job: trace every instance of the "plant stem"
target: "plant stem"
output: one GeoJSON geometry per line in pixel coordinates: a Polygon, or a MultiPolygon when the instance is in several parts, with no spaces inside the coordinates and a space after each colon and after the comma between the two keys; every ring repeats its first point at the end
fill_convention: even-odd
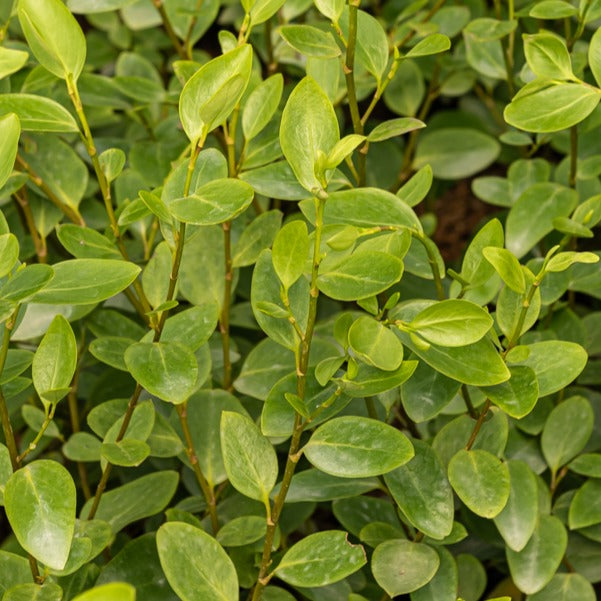
{"type": "Polygon", "coordinates": [[[187,401],[175,407],[179,416],[186,445],[186,453],[206,501],[210,517],[213,534],[217,534],[219,527],[216,506],[216,499],[213,487],[209,484],[202,471],[194,446],[187,418],[187,401]]]}
{"type": "MultiPolygon", "coordinates": [[[[360,0],[349,0],[349,30],[344,67],[344,71],[347,91],[347,95],[353,128],[355,134],[363,135],[364,131],[357,100],[354,73],[355,54],[357,35],[357,16],[360,0]]],[[[359,180],[359,186],[364,186],[366,179],[366,155],[367,147],[365,143],[359,148],[357,160],[359,180]]]]}
{"type": "Polygon", "coordinates": [[[174,30],[168,15],[163,5],[163,0],[153,0],[153,4],[159,13],[165,30],[173,46],[180,58],[185,60],[190,58],[178,38],[174,30]]]}
{"type": "Polygon", "coordinates": [[[577,171],[578,149],[578,127],[579,126],[575,125],[570,128],[570,163],[569,186],[575,189],[576,185],[577,171]]]}
{"type": "Polygon", "coordinates": [[[438,300],[444,300],[446,296],[443,285],[441,275],[436,257],[432,251],[426,237],[423,233],[413,229],[412,233],[420,242],[424,248],[427,254],[430,267],[432,272],[437,294],[438,300]]]}
{"type": "Polygon", "coordinates": [[[198,15],[202,9],[203,0],[197,0],[197,1],[194,13],[190,21],[183,45],[186,53],[186,57],[191,60],[192,58],[192,47],[190,41],[194,28],[198,20],[198,15]]]}
{"type": "MultiPolygon", "coordinates": [[[[300,414],[296,413],[294,425],[283,477],[280,486],[280,490],[275,498],[271,514],[267,520],[267,528],[258,578],[250,601],[260,601],[264,589],[271,577],[268,572],[271,562],[271,555],[274,536],[296,466],[300,458],[299,452],[301,436],[305,425],[300,414]]],[[[310,298],[307,325],[303,339],[299,341],[300,357],[297,373],[297,395],[304,400],[306,388],[306,374],[308,369],[310,349],[315,325],[319,292],[317,285],[317,278],[319,266],[321,259],[320,251],[323,226],[323,215],[325,203],[325,199],[314,197],[316,208],[316,215],[313,256],[310,290],[310,298]]]]}
{"type": "Polygon", "coordinates": [[[52,421],[53,419],[56,408],[56,404],[53,404],[41,427],[39,431],[36,435],[34,439],[23,452],[17,457],[17,461],[20,465],[25,458],[28,454],[34,450],[52,421]]]}
{"type": "Polygon", "coordinates": [[[478,419],[478,413],[475,408],[473,404],[466,384],[462,384],[461,389],[462,396],[466,405],[469,415],[474,419],[478,419]]]}
{"type": "Polygon", "coordinates": [[[534,280],[523,302],[516,326],[509,341],[508,345],[502,355],[503,355],[503,359],[509,351],[516,346],[521,335],[521,331],[523,327],[527,313],[534,295],[540,284],[542,277],[540,273],[534,280]]]}
{"type": "Polygon", "coordinates": [[[74,223],[81,226],[85,226],[85,222],[77,209],[70,206],[62,202],[58,197],[46,183],[34,170],[29,164],[21,155],[17,154],[16,163],[18,165],[28,174],[30,179],[48,198],[59,210],[74,223]]]}
{"type": "Polygon", "coordinates": [[[469,451],[472,447],[475,441],[490,407],[491,403],[489,399],[487,399],[483,408],[479,415],[475,425],[473,429],[465,449],[469,451]]]}
{"type": "Polygon", "coordinates": [[[47,250],[46,241],[40,235],[37,229],[32,211],[27,198],[27,188],[23,187],[22,189],[14,194],[18,204],[21,209],[29,232],[32,238],[38,262],[43,264],[47,263],[47,250]]]}

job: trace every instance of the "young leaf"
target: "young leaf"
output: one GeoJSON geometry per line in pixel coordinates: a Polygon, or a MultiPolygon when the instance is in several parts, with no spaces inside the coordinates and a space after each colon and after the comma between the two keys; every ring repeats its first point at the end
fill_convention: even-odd
{"type": "Polygon", "coordinates": [[[308,57],[327,58],[334,58],[340,56],[341,52],[331,33],[309,25],[298,25],[285,25],[280,28],[280,34],[289,45],[300,53],[308,57]]]}
{"type": "Polygon", "coordinates": [[[419,440],[412,440],[415,455],[409,462],[384,475],[384,480],[398,506],[413,526],[428,536],[435,539],[442,539],[450,534],[452,528],[454,512],[453,494],[442,463],[430,445],[419,440]]]}
{"type": "Polygon", "coordinates": [[[427,195],[431,187],[433,179],[432,167],[428,164],[420,169],[397,191],[396,195],[406,203],[409,207],[413,207],[420,203],[427,195]]]}
{"type": "Polygon", "coordinates": [[[252,27],[253,26],[260,24],[271,18],[284,4],[285,0],[255,0],[252,4],[249,14],[250,14],[252,27]]]}
{"type": "Polygon", "coordinates": [[[322,587],[339,581],[360,569],[367,561],[363,546],[351,544],[348,540],[348,533],[341,531],[331,530],[311,534],[292,546],[284,555],[274,572],[279,578],[294,586],[311,587],[322,587]]]}
{"type": "Polygon", "coordinates": [[[75,18],[61,0],[46,0],[41,4],[35,0],[19,0],[18,9],[19,22],[31,50],[42,66],[58,77],[66,80],[70,78],[77,80],[83,68],[86,57],[86,41],[83,33],[75,18]]]}
{"type": "Polygon", "coordinates": [[[253,52],[250,45],[245,44],[233,50],[206,63],[188,81],[181,92],[179,107],[180,118],[184,129],[190,141],[196,142],[225,121],[241,98],[248,83],[251,73],[253,52]]]}
{"type": "Polygon", "coordinates": [[[19,138],[21,129],[18,117],[13,113],[8,114],[0,117],[0,139],[4,140],[0,148],[0,188],[5,184],[13,169],[18,147],[19,138]]]}
{"type": "Polygon", "coordinates": [[[482,450],[462,450],[454,455],[449,464],[448,471],[449,480],[453,488],[459,497],[471,511],[482,517],[493,518],[501,512],[509,499],[510,489],[510,478],[508,466],[489,452],[482,450]]]}
{"type": "Polygon", "coordinates": [[[348,335],[349,345],[360,359],[377,368],[387,371],[393,371],[399,368],[403,359],[403,347],[398,337],[388,328],[376,320],[366,316],[362,316],[355,321],[349,330],[348,335]]]}
{"type": "Polygon", "coordinates": [[[569,53],[565,43],[559,36],[546,32],[529,35],[523,35],[524,43],[524,52],[528,65],[532,71],[536,75],[541,78],[558,79],[573,79],[571,64],[569,53]]]}
{"type": "Polygon", "coordinates": [[[574,396],[554,407],[547,419],[541,437],[541,445],[544,457],[552,471],[554,472],[574,458],[585,446],[593,431],[594,415],[590,403],[586,398],[579,396],[574,396]]]}
{"type": "Polygon", "coordinates": [[[358,300],[379,294],[400,280],[403,272],[403,263],[393,256],[377,251],[358,251],[343,260],[332,269],[324,273],[321,268],[317,281],[319,289],[328,296],[337,300],[347,301],[358,300]]]}
{"type": "Polygon", "coordinates": [[[259,84],[251,93],[245,103],[242,115],[242,126],[245,140],[247,143],[263,130],[269,122],[277,109],[282,95],[283,87],[283,78],[281,74],[277,73],[259,84]]]}
{"type": "Polygon", "coordinates": [[[327,185],[325,173],[318,179],[315,172],[320,153],[327,156],[340,138],[338,123],[332,104],[315,80],[306,76],[295,88],[289,97],[283,112],[280,129],[280,143],[283,153],[300,184],[309,192],[318,191],[327,185]]]}
{"type": "Polygon", "coordinates": [[[39,345],[34,357],[32,367],[32,374],[34,386],[47,411],[50,405],[55,404],[67,394],[77,365],[77,343],[69,322],[61,315],[56,315],[39,345]]]}
{"type": "Polygon", "coordinates": [[[208,534],[192,525],[180,522],[169,522],[162,525],[157,532],[156,542],[161,565],[170,585],[182,601],[196,601],[201,598],[207,601],[224,601],[225,599],[235,601],[239,600],[239,588],[236,570],[232,561],[217,541],[208,534]]]}
{"type": "Polygon", "coordinates": [[[504,112],[505,121],[510,125],[528,131],[542,133],[559,131],[577,124],[586,118],[596,107],[601,99],[601,91],[584,84],[576,83],[566,83],[550,80],[535,80],[520,91],[506,108],[504,112]]]}
{"type": "Polygon", "coordinates": [[[601,86],[601,33],[597,29],[591,38],[588,53],[588,59],[590,68],[597,83],[597,85],[601,86]]]}
{"type": "Polygon", "coordinates": [[[320,426],[314,433],[304,448],[305,457],[316,467],[326,473],[340,477],[354,478],[374,476],[386,473],[407,462],[414,456],[413,448],[407,437],[398,430],[377,420],[353,416],[335,418],[320,426]]]}
{"type": "Polygon", "coordinates": [[[590,479],[581,487],[576,492],[569,507],[569,527],[571,530],[579,528],[584,528],[601,523],[601,482],[596,479],[590,479]]]}
{"type": "Polygon", "coordinates": [[[355,149],[365,141],[365,136],[356,134],[350,134],[345,136],[338,141],[332,149],[326,159],[326,164],[327,168],[332,169],[336,168],[341,163],[349,156],[350,156],[355,149]]]}
{"type": "Polygon", "coordinates": [[[101,586],[97,586],[82,593],[73,598],[73,601],[135,601],[136,597],[136,589],[129,584],[120,582],[105,584],[101,586]]]}
{"type": "Polygon", "coordinates": [[[372,557],[371,567],[375,580],[386,592],[391,597],[407,594],[421,588],[433,578],[440,564],[439,556],[434,549],[425,544],[413,542],[406,540],[389,540],[377,546],[372,557]],[[404,566],[400,570],[399,566],[404,566]]]}
{"type": "Polygon", "coordinates": [[[519,552],[525,547],[536,527],[538,516],[538,488],[536,476],[527,464],[518,460],[512,460],[507,463],[510,477],[510,494],[507,503],[502,511],[494,518],[494,522],[508,547],[514,551],[519,552]]]}
{"type": "Polygon", "coordinates": [[[31,264],[17,271],[0,289],[0,299],[11,302],[22,302],[46,286],[46,285],[54,276],[54,271],[50,266],[42,264],[31,264]]]}
{"type": "Polygon", "coordinates": [[[0,47],[0,79],[8,76],[20,70],[27,62],[29,57],[28,53],[22,50],[11,49],[4,47],[0,47]]]}
{"type": "Polygon", "coordinates": [[[67,561],[75,528],[76,508],[76,492],[73,480],[67,469],[55,461],[45,460],[37,460],[17,471],[9,478],[4,491],[4,502],[8,520],[17,539],[23,548],[42,563],[55,570],[62,570],[67,561]]]}
{"type": "Polygon", "coordinates": [[[43,289],[36,294],[32,300],[37,303],[52,304],[71,304],[75,305],[97,303],[109,298],[122,291],[134,281],[140,271],[139,267],[132,263],[120,260],[100,259],[74,259],[53,264],[54,277],[43,289]]]}
{"type": "Polygon", "coordinates": [[[224,466],[232,486],[242,494],[265,504],[269,503],[269,495],[275,484],[278,472],[278,465],[275,450],[267,438],[263,436],[256,425],[247,417],[231,411],[223,411],[221,418],[221,424],[220,435],[224,466]]]}
{"type": "Polygon", "coordinates": [[[99,154],[99,162],[107,180],[109,183],[115,180],[121,173],[125,164],[126,159],[125,154],[120,148],[110,148],[99,154]]]}
{"type": "Polygon", "coordinates": [[[345,5],[343,0],[314,0],[315,5],[320,12],[334,23],[337,23],[343,11],[345,5]]]}
{"type": "Polygon", "coordinates": [[[526,291],[526,284],[523,271],[517,258],[509,251],[503,248],[493,247],[486,247],[481,251],[485,258],[493,267],[507,286],[519,294],[524,294],[526,291]]]}
{"type": "Polygon", "coordinates": [[[193,352],[184,344],[172,342],[144,343],[140,342],[128,347],[124,356],[126,365],[132,376],[150,393],[166,401],[177,404],[185,402],[195,389],[199,370],[197,360],[193,352]]]}
{"type": "Polygon", "coordinates": [[[304,221],[296,220],[283,226],[277,235],[273,243],[272,254],[272,258],[274,269],[286,292],[302,275],[304,271],[306,261],[309,255],[309,237],[307,227],[304,221]]]}
{"type": "Polygon", "coordinates": [[[486,310],[472,302],[458,299],[450,299],[433,304],[418,313],[410,323],[411,329],[416,331],[424,338],[432,343],[447,347],[459,347],[474,343],[481,339],[492,328],[493,320],[486,310]]]}
{"type": "MultiPolygon", "coordinates": [[[[378,124],[367,136],[367,139],[370,143],[382,141],[405,134],[412,131],[426,127],[426,124],[418,119],[408,117],[403,118],[391,119],[378,124]]],[[[415,206],[413,204],[407,203],[411,206],[415,206]]]]}
{"type": "Polygon", "coordinates": [[[574,264],[577,263],[591,264],[599,262],[599,256],[590,252],[577,252],[569,251],[567,252],[560,252],[553,256],[547,264],[545,271],[548,272],[559,272],[564,271],[574,264]]]}
{"type": "Polygon", "coordinates": [[[254,190],[249,184],[238,179],[227,178],[212,181],[197,188],[195,192],[188,197],[175,199],[169,203],[168,208],[172,215],[180,221],[197,225],[215,225],[234,219],[250,205],[254,196],[254,190]]]}
{"type": "Polygon", "coordinates": [[[0,114],[9,113],[14,113],[18,116],[22,130],[27,131],[50,132],[79,132],[78,126],[73,116],[59,103],[49,98],[31,94],[8,93],[0,96],[0,114]]]}
{"type": "Polygon", "coordinates": [[[405,56],[407,58],[412,58],[437,54],[448,50],[451,46],[450,40],[447,36],[440,33],[434,33],[419,41],[405,56]]]}
{"type": "Polygon", "coordinates": [[[512,578],[518,588],[526,594],[531,595],[541,590],[552,578],[559,566],[564,555],[567,545],[567,532],[558,517],[547,515],[541,515],[538,523],[527,545],[519,552],[506,548],[507,559],[512,578]]]}

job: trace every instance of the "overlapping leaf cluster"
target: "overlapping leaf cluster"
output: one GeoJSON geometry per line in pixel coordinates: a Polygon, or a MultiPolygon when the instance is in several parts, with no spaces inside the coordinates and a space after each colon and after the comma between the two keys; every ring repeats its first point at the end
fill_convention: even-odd
{"type": "Polygon", "coordinates": [[[5,535],[0,552],[1,601],[220,601],[360,600],[464,601],[592,601],[601,575],[601,377],[601,270],[593,236],[601,218],[599,123],[601,91],[601,6],[596,0],[484,3],[331,0],[244,0],[239,4],[207,0],[9,0],[0,5],[0,423],[0,501],[5,535]],[[454,182],[472,178],[473,194],[496,209],[473,233],[461,260],[445,262],[437,245],[435,205],[454,182]]]}

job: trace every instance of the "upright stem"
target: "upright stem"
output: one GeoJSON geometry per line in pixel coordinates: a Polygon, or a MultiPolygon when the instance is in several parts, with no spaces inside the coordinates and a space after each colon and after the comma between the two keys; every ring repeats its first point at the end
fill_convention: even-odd
{"type": "Polygon", "coordinates": [[[190,43],[192,34],[198,20],[198,15],[200,12],[203,4],[203,0],[197,0],[195,10],[187,30],[184,42],[184,48],[188,59],[192,60],[192,48],[190,43]]]}
{"type": "Polygon", "coordinates": [[[492,403],[487,399],[483,408],[479,415],[475,425],[465,448],[469,451],[472,447],[475,441],[490,407],[492,403]]]}
{"type": "Polygon", "coordinates": [[[578,127],[579,126],[575,125],[570,128],[570,163],[569,186],[575,188],[576,184],[577,172],[578,148],[578,127]]]}
{"type": "MultiPolygon", "coordinates": [[[[301,437],[304,427],[302,417],[297,412],[295,420],[284,472],[279,491],[275,499],[271,513],[267,520],[267,529],[259,572],[258,579],[252,594],[251,601],[260,601],[264,589],[271,577],[268,573],[271,562],[271,555],[274,537],[279,520],[296,466],[300,458],[299,452],[301,437]]],[[[319,291],[317,285],[317,276],[321,258],[320,251],[323,226],[323,215],[325,203],[325,199],[314,197],[314,201],[316,205],[316,217],[310,291],[309,311],[306,330],[303,337],[299,342],[299,359],[297,371],[297,395],[304,400],[306,389],[306,376],[308,368],[310,351],[316,319],[319,291]]]]}
{"type": "Polygon", "coordinates": [[[165,30],[173,46],[180,58],[185,60],[189,58],[188,54],[180,42],[174,30],[168,15],[163,5],[163,0],[153,0],[153,4],[159,13],[165,30]]]}
{"type": "Polygon", "coordinates": [[[32,238],[37,258],[39,263],[47,263],[47,248],[45,239],[41,237],[37,229],[32,211],[27,198],[27,188],[23,187],[22,189],[14,194],[18,204],[21,209],[27,225],[27,228],[32,238]]]}
{"type": "Polygon", "coordinates": [[[442,281],[442,277],[439,268],[437,260],[424,234],[413,230],[413,235],[418,239],[424,248],[427,254],[430,267],[432,272],[437,294],[438,300],[444,300],[446,297],[442,281]]]}

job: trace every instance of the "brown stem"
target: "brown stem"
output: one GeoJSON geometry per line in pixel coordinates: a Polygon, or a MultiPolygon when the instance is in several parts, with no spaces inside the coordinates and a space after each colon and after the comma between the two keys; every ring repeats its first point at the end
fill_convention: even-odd
{"type": "Polygon", "coordinates": [[[472,447],[474,443],[481,428],[485,418],[491,405],[490,399],[487,399],[483,408],[479,415],[475,425],[473,429],[465,449],[469,451],[472,447]]]}
{"type": "Polygon", "coordinates": [[[47,247],[45,241],[40,235],[37,229],[32,211],[27,198],[27,188],[23,187],[20,191],[16,192],[14,195],[21,210],[28,230],[32,238],[38,262],[43,264],[47,263],[47,247]]]}

